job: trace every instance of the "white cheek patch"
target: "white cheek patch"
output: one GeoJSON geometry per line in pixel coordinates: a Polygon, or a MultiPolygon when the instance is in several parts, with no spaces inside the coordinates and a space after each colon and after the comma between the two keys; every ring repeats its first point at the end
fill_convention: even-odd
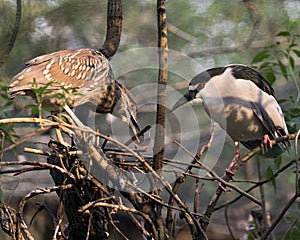
{"type": "Polygon", "coordinates": [[[189,91],[193,91],[197,89],[197,86],[193,85],[189,85],[189,91]]]}
{"type": "Polygon", "coordinates": [[[196,98],[191,101],[189,102],[194,106],[196,106],[204,104],[203,103],[203,99],[201,98],[196,98]]]}

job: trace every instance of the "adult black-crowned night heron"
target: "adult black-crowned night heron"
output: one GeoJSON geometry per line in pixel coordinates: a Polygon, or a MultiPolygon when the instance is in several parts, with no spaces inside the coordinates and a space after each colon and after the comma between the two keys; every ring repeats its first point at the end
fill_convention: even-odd
{"type": "Polygon", "coordinates": [[[46,106],[50,106],[53,113],[57,112],[62,100],[56,97],[58,93],[64,94],[67,101],[67,105],[72,108],[79,106],[84,106],[98,113],[112,113],[128,125],[135,136],[140,130],[136,119],[137,107],[132,95],[127,91],[126,87],[115,80],[109,61],[106,58],[101,52],[91,49],[78,49],[76,50],[63,50],[40,56],[33,59],[26,63],[26,68],[24,69],[13,78],[9,86],[8,91],[10,95],[10,99],[14,99],[18,95],[28,95],[36,99],[36,94],[33,90],[33,82],[35,78],[37,88],[50,84],[47,88],[51,93],[44,94],[42,104],[46,106]]]}
{"type": "MultiPolygon", "coordinates": [[[[190,82],[188,92],[174,104],[173,110],[188,102],[196,103],[201,102],[205,110],[213,120],[221,126],[235,142],[236,153],[233,162],[237,161],[239,157],[239,142],[249,149],[253,149],[258,146],[261,146],[263,154],[267,157],[276,157],[289,147],[289,141],[282,142],[272,145],[270,140],[288,134],[288,132],[282,111],[274,95],[274,90],[261,74],[249,67],[242,65],[234,64],[223,67],[213,68],[196,75],[190,82]]],[[[232,170],[229,167],[228,171],[232,170]]]]}

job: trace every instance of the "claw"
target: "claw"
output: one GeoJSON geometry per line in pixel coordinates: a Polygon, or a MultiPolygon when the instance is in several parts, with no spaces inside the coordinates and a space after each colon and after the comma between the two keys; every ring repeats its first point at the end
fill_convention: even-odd
{"type": "Polygon", "coordinates": [[[270,148],[270,149],[273,148],[271,141],[271,140],[267,134],[266,133],[263,137],[263,139],[261,143],[261,150],[263,154],[270,148]]]}

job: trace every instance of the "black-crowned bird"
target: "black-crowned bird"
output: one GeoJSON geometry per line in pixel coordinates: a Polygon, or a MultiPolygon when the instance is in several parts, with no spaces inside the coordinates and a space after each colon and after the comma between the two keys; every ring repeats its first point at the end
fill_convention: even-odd
{"type": "Polygon", "coordinates": [[[33,59],[26,63],[26,68],[24,69],[13,78],[9,86],[8,91],[11,100],[20,95],[28,95],[36,99],[36,93],[33,89],[33,81],[37,82],[35,88],[43,87],[49,84],[47,88],[48,92],[43,96],[42,105],[50,107],[53,113],[57,112],[62,103],[67,111],[68,107],[84,106],[98,113],[111,113],[120,118],[127,124],[135,136],[140,130],[136,117],[137,111],[137,106],[131,94],[127,90],[125,86],[115,80],[110,64],[106,57],[99,51],[92,49],[77,49],[75,50],[63,50],[40,56],[33,59]],[[67,101],[63,103],[56,95],[63,94],[67,101]]]}
{"type": "Polygon", "coordinates": [[[174,110],[188,102],[194,103],[201,102],[207,114],[225,130],[235,143],[235,157],[227,170],[229,173],[240,155],[238,143],[240,142],[246,147],[251,150],[260,145],[263,153],[267,157],[275,157],[279,155],[289,147],[289,141],[282,142],[272,145],[270,140],[282,136],[288,135],[288,132],[282,111],[274,95],[274,90],[261,74],[249,67],[242,65],[234,64],[231,65],[209,69],[197,75],[191,80],[188,91],[182,98],[177,101],[172,110],[174,110]]]}

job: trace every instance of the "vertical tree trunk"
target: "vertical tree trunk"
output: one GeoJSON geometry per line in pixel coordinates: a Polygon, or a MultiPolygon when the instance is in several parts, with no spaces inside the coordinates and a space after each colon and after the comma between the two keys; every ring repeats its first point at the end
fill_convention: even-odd
{"type": "MultiPolygon", "coordinates": [[[[158,43],[159,65],[158,79],[157,94],[157,106],[156,123],[157,125],[155,131],[155,141],[153,149],[154,154],[153,161],[153,169],[160,174],[163,166],[164,150],[165,131],[166,97],[167,71],[167,60],[168,56],[167,39],[167,27],[166,4],[166,0],[157,0],[157,14],[158,36],[158,43]]],[[[162,218],[161,211],[162,206],[156,203],[156,214],[154,222],[158,230],[159,238],[161,240],[166,239],[166,235],[165,226],[162,218]]],[[[155,182],[158,188],[158,181],[155,182]]]]}
{"type": "Polygon", "coordinates": [[[162,169],[162,165],[164,153],[164,145],[165,131],[164,133],[165,125],[165,121],[166,107],[165,109],[166,101],[166,95],[167,73],[167,60],[168,56],[167,35],[167,28],[166,5],[166,1],[162,0],[157,0],[157,13],[158,35],[158,42],[159,64],[158,84],[157,95],[157,109],[156,122],[157,126],[155,132],[155,142],[153,150],[154,150],[154,158],[153,167],[156,171],[162,169]]]}

